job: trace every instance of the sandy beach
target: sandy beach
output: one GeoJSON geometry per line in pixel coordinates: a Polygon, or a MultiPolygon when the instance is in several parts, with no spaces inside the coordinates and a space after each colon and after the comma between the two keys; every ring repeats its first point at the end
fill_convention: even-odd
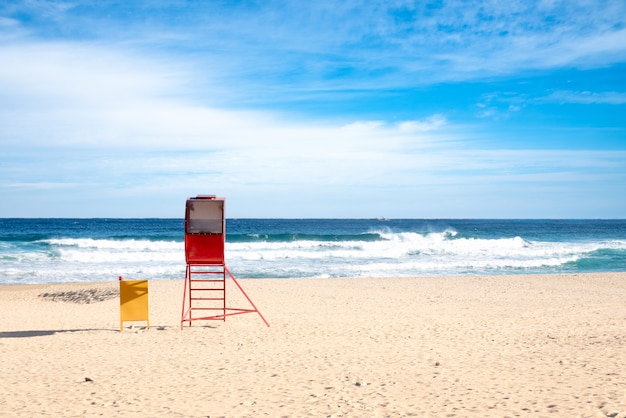
{"type": "MultiPolygon", "coordinates": [[[[0,394],[0,417],[82,416],[173,417],[403,417],[407,416],[546,417],[626,417],[626,273],[595,274],[434,277],[370,279],[274,279],[239,280],[271,326],[267,328],[256,313],[235,316],[224,321],[199,322],[180,331],[183,281],[150,280],[150,330],[144,322],[128,323],[120,333],[118,282],[81,284],[0,286],[0,394]]],[[[231,290],[229,306],[248,306],[231,290]]]]}

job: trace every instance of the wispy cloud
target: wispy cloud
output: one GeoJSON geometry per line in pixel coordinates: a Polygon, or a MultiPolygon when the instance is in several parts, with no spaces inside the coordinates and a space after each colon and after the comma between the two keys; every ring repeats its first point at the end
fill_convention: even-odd
{"type": "Polygon", "coordinates": [[[541,102],[573,103],[586,104],[608,104],[617,105],[626,104],[626,93],[613,91],[603,92],[577,91],[555,91],[544,97],[536,99],[541,102]]]}
{"type": "Polygon", "coordinates": [[[545,87],[531,92],[488,86],[457,103],[456,86],[512,76],[518,78],[537,70],[602,68],[626,61],[626,3],[612,1],[462,2],[315,1],[255,2],[95,2],[77,0],[70,2],[25,1],[0,4],[0,62],[10,65],[0,65],[0,188],[13,203],[33,190],[59,202],[82,194],[101,202],[105,195],[170,200],[201,191],[220,192],[226,190],[249,205],[251,215],[266,216],[269,209],[254,214],[262,199],[267,208],[278,202],[304,211],[306,202],[332,192],[338,203],[320,216],[339,214],[341,202],[351,201],[352,208],[366,208],[374,192],[385,194],[398,208],[411,206],[416,199],[429,200],[435,215],[440,204],[459,209],[458,198],[481,200],[477,196],[523,201],[513,193],[523,188],[525,197],[546,184],[572,191],[577,186],[618,189],[626,173],[623,151],[565,151],[557,144],[549,150],[531,148],[512,150],[494,140],[502,131],[483,132],[491,118],[505,119],[534,104],[567,103],[624,105],[626,95],[615,88],[545,87]],[[420,106],[429,89],[445,84],[452,86],[441,95],[434,93],[426,105],[420,106]],[[342,99],[354,110],[341,114],[326,109],[342,99]],[[390,104],[399,90],[412,98],[397,105],[398,115],[390,104]],[[321,110],[312,115],[297,107],[302,102],[321,110]],[[472,113],[472,124],[458,115],[462,112],[472,113]],[[368,104],[359,100],[371,93],[368,104]]]}
{"type": "Polygon", "coordinates": [[[593,68],[623,61],[626,56],[626,29],[621,19],[626,13],[626,4],[612,1],[528,2],[501,4],[489,1],[468,2],[456,1],[424,3],[373,1],[324,1],[304,3],[300,1],[227,4],[217,3],[188,3],[182,8],[178,2],[159,2],[157,7],[147,9],[140,3],[118,4],[112,7],[109,16],[98,16],[97,11],[79,3],[57,3],[53,10],[44,3],[24,3],[26,10],[48,24],[56,22],[54,36],[58,41],[78,32],[86,40],[91,38],[108,39],[119,48],[141,47],[155,56],[168,52],[184,63],[193,55],[197,72],[203,72],[203,81],[192,75],[193,81],[218,90],[225,82],[244,99],[246,90],[255,95],[264,87],[271,92],[303,94],[312,89],[376,89],[450,81],[469,80],[530,70],[569,67],[593,68]],[[150,20],[139,18],[150,11],[150,20]],[[169,13],[176,13],[176,20],[172,20],[169,13]]]}

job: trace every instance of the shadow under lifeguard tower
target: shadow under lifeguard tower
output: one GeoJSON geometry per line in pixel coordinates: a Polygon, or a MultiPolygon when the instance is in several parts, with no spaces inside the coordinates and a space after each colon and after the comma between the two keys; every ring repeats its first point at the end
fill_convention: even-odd
{"type": "Polygon", "coordinates": [[[225,199],[209,195],[199,195],[186,200],[185,226],[185,239],[186,273],[181,320],[181,330],[186,321],[191,327],[193,321],[220,320],[225,321],[226,317],[248,313],[257,313],[269,328],[268,323],[241,286],[226,266],[224,254],[225,240],[225,218],[224,213],[225,199]],[[227,307],[226,297],[227,283],[227,277],[231,278],[234,283],[249,303],[252,308],[235,308],[227,307]]]}

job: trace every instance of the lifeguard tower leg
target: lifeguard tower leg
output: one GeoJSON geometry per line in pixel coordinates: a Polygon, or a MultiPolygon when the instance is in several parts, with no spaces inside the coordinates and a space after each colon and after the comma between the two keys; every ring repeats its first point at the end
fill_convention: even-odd
{"type": "Polygon", "coordinates": [[[258,314],[266,325],[269,328],[269,324],[255,305],[241,286],[233,275],[228,269],[226,266],[224,266],[225,270],[229,275],[233,281],[245,297],[253,308],[253,311],[257,312],[258,314]]]}
{"type": "MultiPolygon", "coordinates": [[[[185,310],[187,298],[188,284],[190,277],[190,267],[191,266],[187,265],[186,270],[186,275],[184,283],[184,287],[183,298],[181,318],[180,327],[181,331],[183,329],[183,325],[188,312],[190,314],[191,314],[190,309],[191,311],[191,301],[189,301],[189,311],[185,310]]],[[[189,320],[191,326],[191,319],[190,321],[189,320]]]]}

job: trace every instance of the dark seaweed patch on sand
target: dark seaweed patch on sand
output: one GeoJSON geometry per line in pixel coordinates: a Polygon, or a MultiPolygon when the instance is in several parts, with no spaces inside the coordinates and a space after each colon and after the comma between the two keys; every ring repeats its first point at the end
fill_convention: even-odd
{"type": "Polygon", "coordinates": [[[104,301],[115,298],[119,296],[119,291],[111,289],[97,289],[92,288],[88,289],[54,292],[47,292],[37,295],[41,298],[48,301],[59,302],[66,302],[82,304],[87,304],[104,301]]]}

